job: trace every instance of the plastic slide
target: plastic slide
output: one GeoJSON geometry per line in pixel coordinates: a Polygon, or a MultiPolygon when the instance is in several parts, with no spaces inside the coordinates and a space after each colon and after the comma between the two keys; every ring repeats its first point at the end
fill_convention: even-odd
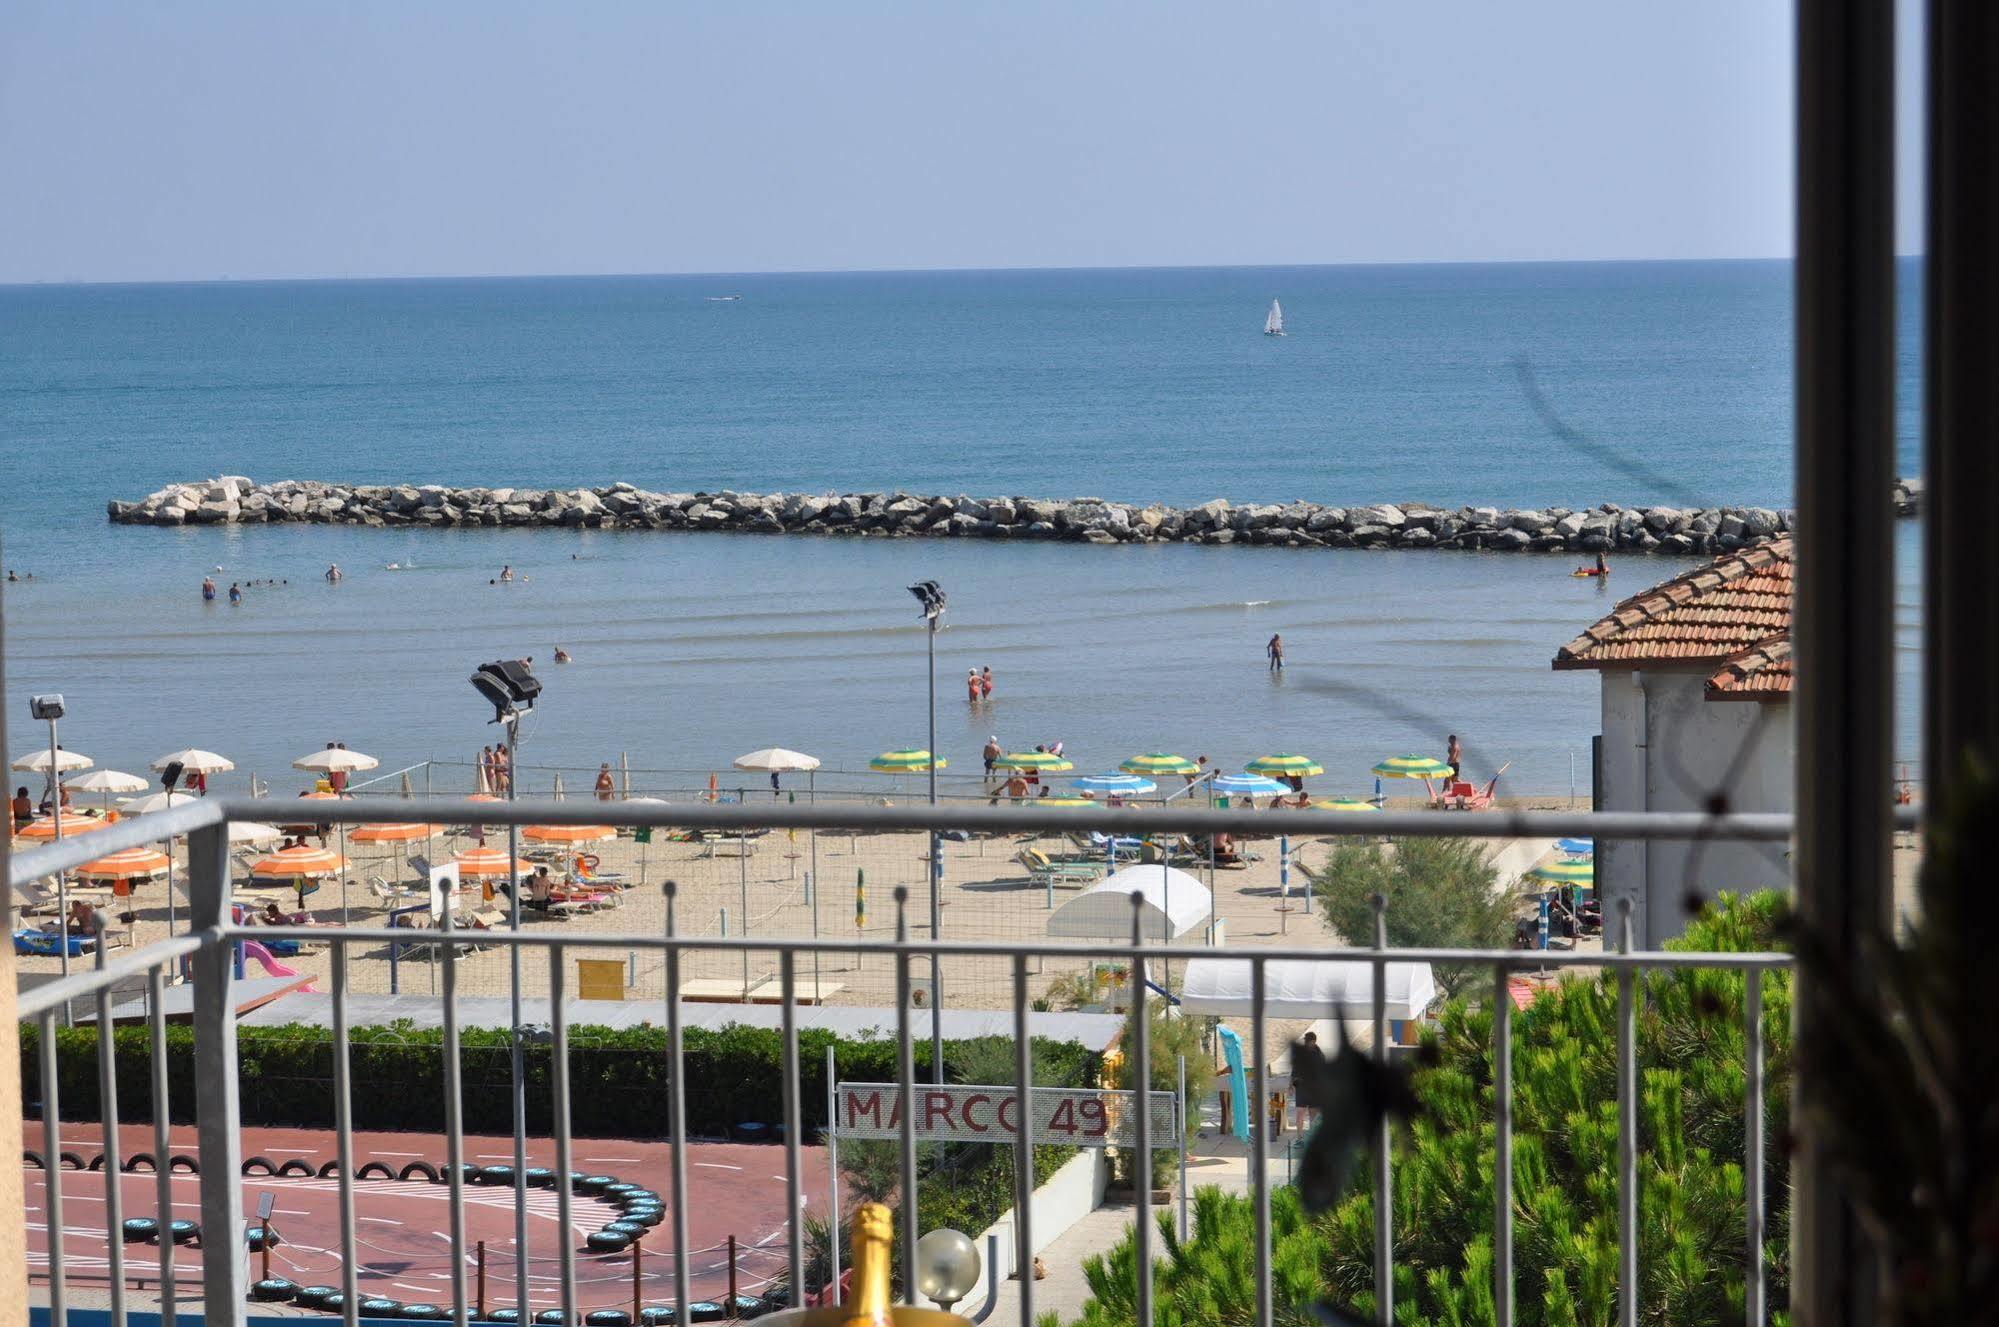
{"type": "MultiPolygon", "coordinates": [[[[278,962],[267,947],[256,941],[244,940],[239,942],[245,959],[254,959],[261,965],[268,976],[289,978],[303,975],[298,970],[278,962]]],[[[315,988],[308,986],[301,989],[307,993],[313,993],[315,988]]]]}

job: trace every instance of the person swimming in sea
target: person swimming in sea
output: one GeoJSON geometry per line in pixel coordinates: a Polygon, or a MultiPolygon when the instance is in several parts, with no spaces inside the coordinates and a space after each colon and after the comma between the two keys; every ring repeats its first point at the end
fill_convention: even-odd
{"type": "Polygon", "coordinates": [[[571,661],[571,656],[564,648],[557,646],[554,652],[554,661],[559,664],[565,664],[571,661]]]}

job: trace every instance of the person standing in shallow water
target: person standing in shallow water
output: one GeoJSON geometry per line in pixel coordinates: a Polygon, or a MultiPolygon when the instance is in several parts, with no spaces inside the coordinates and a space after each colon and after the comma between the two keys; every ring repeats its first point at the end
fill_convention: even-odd
{"type": "Polygon", "coordinates": [[[968,697],[968,703],[975,705],[982,699],[982,689],[979,675],[975,669],[968,669],[967,683],[968,697]]]}
{"type": "Polygon", "coordinates": [[[1267,644],[1266,652],[1268,660],[1268,670],[1272,672],[1281,672],[1284,668],[1284,648],[1280,634],[1274,633],[1267,644]]]}
{"type": "Polygon", "coordinates": [[[993,692],[994,684],[991,666],[985,666],[980,673],[981,698],[989,700],[993,692]]]}

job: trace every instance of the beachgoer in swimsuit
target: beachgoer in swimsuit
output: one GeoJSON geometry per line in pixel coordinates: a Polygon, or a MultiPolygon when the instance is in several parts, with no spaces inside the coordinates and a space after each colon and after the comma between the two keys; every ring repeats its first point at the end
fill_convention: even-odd
{"type": "Polygon", "coordinates": [[[994,686],[991,666],[987,666],[982,669],[980,678],[981,693],[983,698],[990,698],[994,686]]]}
{"type": "Polygon", "coordinates": [[[343,574],[338,567],[336,563],[330,566],[325,574],[325,579],[330,583],[337,583],[343,578],[343,574]]]}
{"type": "Polygon", "coordinates": [[[1457,735],[1451,734],[1448,738],[1446,762],[1450,770],[1450,777],[1454,782],[1458,779],[1462,760],[1461,747],[1457,735]]]}
{"type": "Polygon", "coordinates": [[[976,669],[968,669],[967,686],[969,703],[977,704],[983,695],[980,681],[976,669]]]}
{"type": "Polygon", "coordinates": [[[1284,649],[1280,634],[1274,633],[1267,644],[1266,649],[1269,667],[1267,671],[1280,672],[1284,669],[1284,649]]]}
{"type": "Polygon", "coordinates": [[[201,590],[203,600],[212,602],[216,598],[217,590],[216,584],[211,577],[203,579],[201,590]]]}
{"type": "Polygon", "coordinates": [[[233,605],[240,605],[243,597],[241,588],[238,584],[232,583],[228,592],[229,602],[233,605]]]}

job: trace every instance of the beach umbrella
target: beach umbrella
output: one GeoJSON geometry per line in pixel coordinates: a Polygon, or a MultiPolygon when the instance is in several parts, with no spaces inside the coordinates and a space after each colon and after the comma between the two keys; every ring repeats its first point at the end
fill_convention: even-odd
{"type": "Polygon", "coordinates": [[[1096,792],[1118,796],[1144,796],[1157,791],[1157,784],[1151,780],[1133,775],[1113,773],[1080,776],[1069,781],[1071,786],[1083,791],[1096,792]]]}
{"type": "Polygon", "coordinates": [[[532,863],[515,858],[510,869],[508,854],[501,848],[473,848],[459,854],[452,860],[459,868],[461,876],[480,877],[504,877],[515,872],[522,874],[531,873],[534,868],[532,863]]]}
{"type": "Polygon", "coordinates": [[[127,799],[120,804],[124,814],[141,815],[169,809],[174,806],[184,805],[198,800],[194,794],[176,790],[171,792],[165,791],[127,799]]]}
{"type": "MultiPolygon", "coordinates": [[[[51,767],[51,752],[47,749],[40,749],[15,758],[9,767],[14,770],[47,774],[51,767]]],[[[92,759],[73,751],[58,747],[53,751],[53,766],[58,773],[90,768],[94,763],[92,759]]]]}
{"type": "Polygon", "coordinates": [[[1134,756],[1120,763],[1119,769],[1129,774],[1154,776],[1163,775],[1189,775],[1198,774],[1201,768],[1197,763],[1179,755],[1155,752],[1134,756]]]}
{"type": "Polygon", "coordinates": [[[292,766],[297,769],[323,773],[341,772],[350,773],[371,770],[378,767],[379,762],[377,758],[355,751],[330,746],[293,761],[292,766]]]}
{"type": "Polygon", "coordinates": [[[104,769],[91,772],[66,781],[66,786],[76,793],[96,792],[102,794],[101,805],[108,812],[112,794],[142,793],[150,787],[149,780],[115,770],[104,769]]]}
{"type": "Polygon", "coordinates": [[[1249,762],[1245,768],[1249,773],[1281,778],[1286,777],[1302,778],[1323,774],[1323,767],[1311,758],[1301,755],[1286,753],[1279,753],[1263,756],[1249,762]]]}
{"type": "MultiPolygon", "coordinates": [[[[73,837],[81,833],[106,828],[107,821],[69,813],[64,815],[62,825],[64,837],[73,837]]],[[[16,832],[18,837],[31,840],[53,840],[55,836],[55,823],[53,818],[44,818],[20,827],[16,832]]]]}
{"type": "Polygon", "coordinates": [[[882,753],[869,761],[869,768],[875,772],[894,773],[923,772],[932,768],[941,769],[948,767],[948,760],[941,757],[934,758],[928,750],[907,748],[882,753]]]}
{"type": "Polygon", "coordinates": [[[1291,790],[1288,785],[1260,774],[1247,774],[1239,775],[1223,774],[1216,777],[1209,782],[1213,792],[1218,795],[1247,796],[1288,794],[1291,790]]]}
{"type": "Polygon", "coordinates": [[[1070,808],[1099,806],[1104,805],[1092,799],[1079,797],[1051,797],[1027,799],[1021,804],[1035,808],[1049,807],[1070,808]]]}
{"type": "Polygon", "coordinates": [[[563,844],[580,844],[598,842],[617,837],[616,827],[605,825],[546,825],[536,824],[522,828],[521,837],[530,841],[563,844]]]}
{"type": "Polygon", "coordinates": [[[76,868],[74,874],[81,878],[99,880],[127,880],[153,877],[167,871],[171,864],[167,854],[142,846],[115,853],[86,863],[76,868]]]}
{"type": "Polygon", "coordinates": [[[1352,797],[1336,797],[1319,801],[1313,804],[1315,809],[1326,811],[1343,812],[1379,812],[1381,808],[1378,804],[1366,798],[1352,797]]]}
{"type": "Polygon", "coordinates": [[[345,861],[340,853],[327,849],[301,845],[280,850],[253,862],[250,869],[253,876],[265,879],[292,879],[333,875],[344,869],[345,861]]]}
{"type": "Polygon", "coordinates": [[[275,841],[283,837],[282,832],[273,826],[257,822],[235,821],[231,820],[228,825],[227,836],[228,842],[235,844],[261,844],[275,841]]]}
{"type": "Polygon", "coordinates": [[[820,767],[820,760],[810,755],[787,749],[776,747],[760,749],[736,758],[732,763],[737,769],[767,772],[810,772],[820,767]]]}
{"type": "Polygon", "coordinates": [[[1450,765],[1434,758],[1411,754],[1406,754],[1385,759],[1372,767],[1372,772],[1382,777],[1420,779],[1427,781],[1447,777],[1450,773],[1450,765]]]}
{"type": "Polygon", "coordinates": [[[1073,770],[1073,763],[1064,757],[1050,752],[1037,751],[1033,752],[1010,753],[1002,756],[994,761],[995,768],[1000,768],[1048,773],[1059,773],[1073,770]]]}
{"type": "Polygon", "coordinates": [[[1536,867],[1527,873],[1530,878],[1551,883],[1593,885],[1593,863],[1586,861],[1561,861],[1544,864],[1536,867]]]}
{"type": "Polygon", "coordinates": [[[164,771],[170,764],[179,763],[185,772],[208,774],[232,771],[236,768],[231,760],[212,752],[200,749],[185,749],[162,756],[151,762],[150,768],[155,771],[164,771]]]}
{"type": "Polygon", "coordinates": [[[1558,850],[1572,857],[1586,857],[1593,856],[1593,840],[1588,838],[1563,838],[1557,840],[1556,845],[1558,850]]]}
{"type": "Polygon", "coordinates": [[[378,823],[359,826],[349,832],[348,838],[354,842],[367,843],[404,843],[429,838],[437,831],[435,826],[422,823],[378,823]]]}

